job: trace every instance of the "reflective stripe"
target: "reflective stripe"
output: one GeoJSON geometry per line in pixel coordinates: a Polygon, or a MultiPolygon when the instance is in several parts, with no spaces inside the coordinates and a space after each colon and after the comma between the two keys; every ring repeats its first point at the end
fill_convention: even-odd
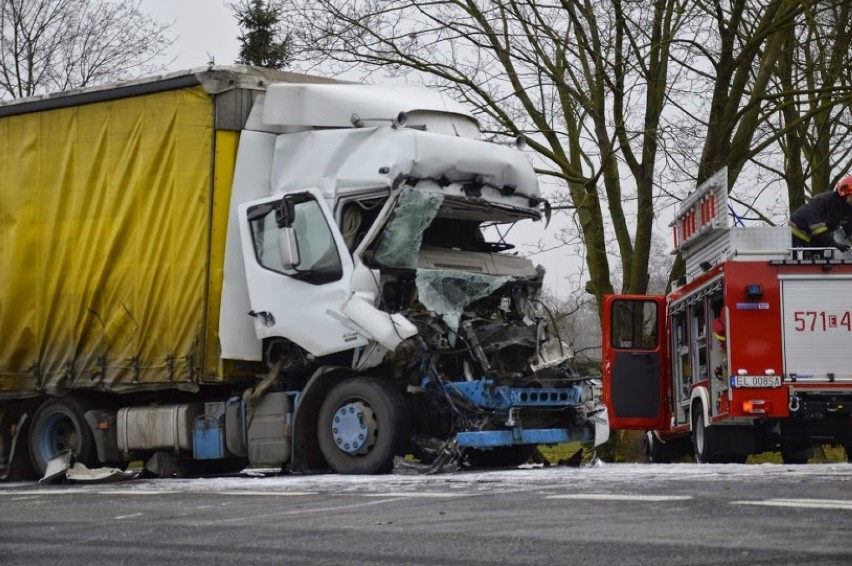
{"type": "Polygon", "coordinates": [[[802,240],[810,244],[811,237],[797,228],[795,225],[791,225],[790,227],[793,235],[802,240]]]}
{"type": "Polygon", "coordinates": [[[727,339],[726,338],[725,336],[714,332],[714,335],[719,342],[723,342],[727,339]]]}
{"type": "Polygon", "coordinates": [[[818,224],[820,225],[816,225],[816,227],[812,227],[811,232],[814,236],[827,232],[828,232],[828,227],[824,224],[818,224]]]}

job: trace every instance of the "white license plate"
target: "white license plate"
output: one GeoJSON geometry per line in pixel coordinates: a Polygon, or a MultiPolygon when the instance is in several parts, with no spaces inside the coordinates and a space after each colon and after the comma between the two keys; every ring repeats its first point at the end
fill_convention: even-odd
{"type": "Polygon", "coordinates": [[[781,386],[781,376],[777,375],[763,376],[744,376],[736,375],[731,377],[731,386],[737,388],[776,388],[781,386]]]}

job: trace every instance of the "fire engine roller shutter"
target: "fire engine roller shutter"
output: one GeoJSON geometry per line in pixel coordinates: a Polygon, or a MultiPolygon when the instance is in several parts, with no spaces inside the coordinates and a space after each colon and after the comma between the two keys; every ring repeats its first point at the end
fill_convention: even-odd
{"type": "Polygon", "coordinates": [[[784,359],[786,374],[809,375],[824,377],[829,373],[839,377],[846,377],[852,374],[850,359],[852,344],[852,277],[840,276],[825,276],[805,278],[785,278],[781,277],[782,292],[784,359]]]}

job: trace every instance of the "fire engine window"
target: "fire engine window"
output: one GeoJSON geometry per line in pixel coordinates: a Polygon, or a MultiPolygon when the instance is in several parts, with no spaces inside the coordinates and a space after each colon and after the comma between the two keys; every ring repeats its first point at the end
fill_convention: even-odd
{"type": "Polygon", "coordinates": [[[674,369],[677,387],[675,389],[679,399],[689,399],[690,386],[692,379],[692,367],[690,359],[690,350],[689,329],[686,318],[686,313],[682,311],[673,317],[672,323],[673,357],[674,369]]]}
{"type": "Polygon", "coordinates": [[[708,343],[707,336],[707,321],[705,307],[703,300],[692,306],[690,310],[693,324],[693,328],[695,352],[694,366],[697,370],[696,379],[701,380],[707,379],[708,375],[708,356],[707,347],[708,343]]]}
{"type": "Polygon", "coordinates": [[[643,349],[656,349],[658,342],[657,330],[658,326],[657,315],[657,306],[655,302],[649,301],[629,300],[631,301],[614,301],[612,312],[611,342],[613,347],[618,348],[643,349]]]}

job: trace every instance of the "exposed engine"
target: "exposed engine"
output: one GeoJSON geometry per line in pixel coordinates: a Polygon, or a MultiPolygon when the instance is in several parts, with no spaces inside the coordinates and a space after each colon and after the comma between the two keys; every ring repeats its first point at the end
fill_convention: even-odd
{"type": "MultiPolygon", "coordinates": [[[[533,277],[495,276],[437,270],[384,272],[382,279],[382,298],[417,326],[418,335],[403,342],[389,357],[397,376],[407,384],[415,410],[424,417],[414,422],[420,436],[445,439],[464,431],[507,430],[514,427],[529,429],[571,428],[586,423],[595,406],[590,381],[577,375],[570,366],[571,351],[557,336],[553,336],[546,313],[537,300],[543,272],[537,271],[533,277]],[[437,286],[442,291],[434,296],[429,292],[437,286]],[[436,406],[444,418],[435,420],[436,406]]],[[[487,464],[504,464],[524,461],[535,449],[535,445],[505,447],[503,451],[488,451],[487,464]]],[[[467,451],[471,454],[481,457],[480,450],[467,451]]]]}

